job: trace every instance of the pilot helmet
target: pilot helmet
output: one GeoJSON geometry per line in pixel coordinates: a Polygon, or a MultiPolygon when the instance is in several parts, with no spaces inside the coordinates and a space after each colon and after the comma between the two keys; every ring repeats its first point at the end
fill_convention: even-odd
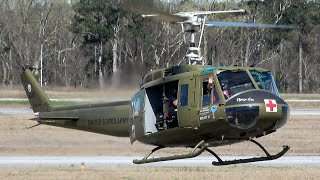
{"type": "Polygon", "coordinates": [[[228,84],[226,82],[222,82],[221,85],[222,89],[225,90],[228,88],[228,84]]]}

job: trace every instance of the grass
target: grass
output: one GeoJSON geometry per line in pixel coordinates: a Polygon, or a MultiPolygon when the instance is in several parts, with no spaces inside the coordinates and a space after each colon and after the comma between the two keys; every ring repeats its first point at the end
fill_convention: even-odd
{"type": "MultiPolygon", "coordinates": [[[[45,88],[46,92],[50,98],[59,99],[68,99],[79,98],[87,100],[91,102],[107,102],[114,101],[129,100],[131,97],[138,89],[137,87],[108,88],[102,89],[93,89],[77,88],[55,87],[53,88],[45,88]]],[[[22,86],[11,87],[5,87],[0,89],[0,98],[26,98],[26,96],[22,86]]],[[[293,109],[297,109],[301,108],[306,109],[320,109],[320,102],[289,102],[289,106],[293,109]]],[[[306,99],[304,100],[312,99],[316,99],[320,100],[320,94],[284,94],[280,95],[285,99],[290,99],[299,100],[306,99]]],[[[29,107],[29,103],[26,101],[21,101],[0,101],[0,107],[8,106],[11,107],[29,107]]],[[[69,100],[67,101],[53,101],[52,103],[56,106],[63,106],[67,105],[84,104],[88,102],[76,102],[69,100]]]]}
{"type": "MultiPolygon", "coordinates": [[[[27,106],[29,107],[30,105],[29,101],[23,100],[18,100],[16,101],[0,101],[0,107],[12,107],[16,105],[18,105],[18,107],[22,107],[27,106]]],[[[53,106],[63,106],[76,105],[81,103],[82,102],[68,101],[52,101],[53,106]]]]}
{"type": "Polygon", "coordinates": [[[140,167],[117,167],[95,168],[85,168],[85,172],[81,172],[80,167],[68,168],[0,168],[0,179],[78,179],[93,179],[97,180],[102,179],[122,179],[126,180],[143,179],[153,179],[157,180],[168,179],[239,179],[258,179],[262,180],[279,179],[320,179],[320,168],[312,167],[239,167],[235,166],[225,167],[140,167]]]}
{"type": "MultiPolygon", "coordinates": [[[[144,145],[138,142],[131,146],[128,138],[120,138],[80,131],[47,126],[42,125],[28,130],[24,127],[36,124],[34,121],[27,121],[34,116],[8,115],[0,115],[0,150],[0,155],[4,156],[25,155],[124,155],[141,156],[153,148],[152,146],[144,145]]],[[[84,173],[80,171],[80,167],[60,168],[0,168],[0,179],[96,179],[212,179],[312,179],[320,179],[320,167],[240,167],[236,166],[220,167],[147,167],[135,166],[133,167],[117,167],[95,168],[86,168],[84,173]]],[[[312,118],[306,117],[291,117],[287,124],[281,129],[274,133],[258,139],[271,153],[279,152],[283,144],[292,146],[287,155],[309,155],[320,156],[320,137],[319,130],[320,128],[319,117],[312,118]]],[[[133,94],[134,90],[107,89],[102,91],[98,90],[76,89],[71,88],[67,89],[57,89],[47,91],[50,98],[98,98],[106,100],[116,100],[116,96],[124,99],[129,97],[133,94]]],[[[218,155],[253,155],[255,156],[263,154],[259,148],[247,142],[226,146],[212,148],[218,155]]],[[[24,92],[20,86],[20,89],[0,88],[0,98],[8,97],[17,98],[25,98],[24,92]]],[[[320,94],[310,95],[285,94],[281,96],[287,99],[320,99],[320,94]]],[[[7,107],[19,107],[30,106],[27,101],[12,102],[6,101],[0,102],[0,106],[7,107]]],[[[184,148],[162,150],[157,154],[161,155],[185,152],[184,148]]],[[[299,103],[291,105],[297,108],[301,107],[305,108],[320,107],[320,105],[311,103],[304,104],[299,103]]],[[[55,106],[70,105],[80,102],[63,101],[61,102],[53,102],[55,106]]]]}
{"type": "MultiPolygon", "coordinates": [[[[289,102],[289,107],[292,109],[320,109],[320,102],[289,102]]],[[[0,101],[0,107],[14,107],[12,108],[30,107],[30,105],[28,101],[24,100],[18,100],[16,101],[0,101]]],[[[106,101],[96,100],[98,101],[85,101],[81,102],[77,101],[51,101],[54,106],[60,106],[77,105],[82,104],[93,103],[97,102],[97,103],[113,101],[111,100],[106,99],[106,101]]],[[[129,98],[127,99],[118,99],[121,100],[128,100],[129,98]]]]}
{"type": "MultiPolygon", "coordinates": [[[[0,151],[0,155],[4,156],[19,155],[116,155],[139,156],[143,155],[155,147],[136,142],[131,146],[129,138],[122,138],[86,132],[43,125],[30,129],[24,129],[37,123],[29,120],[34,116],[12,115],[0,115],[0,138],[0,151]]],[[[292,117],[285,126],[274,133],[257,139],[262,144],[272,153],[280,152],[283,145],[290,145],[291,148],[287,154],[293,156],[299,155],[320,156],[320,136],[319,131],[320,127],[319,118],[302,118],[292,117]]],[[[252,143],[245,142],[232,145],[211,148],[219,155],[250,155],[254,156],[263,155],[262,151],[252,143]]],[[[159,151],[154,155],[165,155],[180,154],[188,151],[191,149],[179,148],[170,148],[159,151]]],[[[207,152],[203,155],[209,155],[207,152]]]]}
{"type": "Polygon", "coordinates": [[[320,100],[320,94],[281,94],[281,97],[285,99],[301,100],[311,100],[315,99],[320,100]]]}
{"type": "MultiPolygon", "coordinates": [[[[102,99],[100,98],[107,99],[113,97],[120,97],[124,98],[131,97],[135,91],[136,91],[140,88],[136,87],[124,87],[114,88],[114,87],[99,89],[75,88],[69,87],[70,88],[64,87],[56,87],[52,88],[46,87],[43,89],[50,98],[64,99],[69,98],[67,99],[73,98],[94,99],[102,99]]],[[[6,87],[1,87],[0,85],[0,98],[26,98],[25,92],[22,86],[6,87]]]]}
{"type": "MultiPolygon", "coordinates": [[[[63,106],[81,104],[85,104],[93,102],[101,103],[102,102],[121,101],[126,100],[130,100],[131,97],[138,88],[132,87],[127,87],[125,88],[115,88],[95,89],[73,88],[56,88],[45,90],[49,98],[56,99],[81,99],[88,100],[88,102],[83,102],[68,100],[56,101],[52,101],[53,106],[63,106]]],[[[6,87],[0,89],[0,98],[20,98],[27,99],[26,95],[22,87],[19,86],[11,88],[6,87]]],[[[30,107],[29,102],[24,100],[9,101],[3,100],[5,101],[0,101],[0,107],[30,107]]]]}
{"type": "MultiPolygon", "coordinates": [[[[0,179],[78,179],[130,179],[219,179],[259,179],[263,180],[276,179],[320,179],[320,167],[240,167],[236,166],[216,167],[212,166],[206,167],[144,167],[139,165],[131,167],[114,167],[94,168],[86,167],[85,172],[81,172],[81,167],[74,166],[66,168],[0,168],[0,179]]],[[[33,116],[4,115],[0,115],[0,148],[0,156],[28,155],[122,155],[141,156],[154,147],[137,143],[131,146],[128,138],[120,138],[74,130],[67,129],[48,126],[41,126],[28,130],[24,128],[36,123],[28,120],[33,116]]],[[[277,132],[258,139],[272,154],[281,150],[282,145],[289,145],[292,147],[286,155],[320,155],[320,136],[319,132],[320,126],[319,119],[298,118],[292,117],[284,127],[277,132]]],[[[228,146],[212,148],[218,155],[252,155],[256,156],[264,154],[255,145],[246,142],[228,146]]],[[[175,149],[168,149],[160,152],[159,154],[179,154],[186,151],[184,147],[175,149]]]]}

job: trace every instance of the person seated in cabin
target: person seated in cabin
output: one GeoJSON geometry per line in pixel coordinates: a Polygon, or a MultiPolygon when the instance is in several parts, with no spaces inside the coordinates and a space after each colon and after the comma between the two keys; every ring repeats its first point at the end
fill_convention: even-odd
{"type": "Polygon", "coordinates": [[[167,119],[168,117],[170,105],[169,97],[168,99],[165,95],[162,100],[163,100],[163,115],[164,119],[167,119]]]}
{"type": "Polygon", "coordinates": [[[172,120],[176,119],[177,115],[177,107],[178,105],[177,94],[172,94],[174,95],[171,95],[169,100],[170,100],[168,115],[167,118],[166,116],[168,122],[172,122],[172,120]]]}
{"type": "Polygon", "coordinates": [[[162,103],[163,103],[161,108],[159,108],[156,114],[156,126],[158,130],[162,130],[167,129],[167,122],[166,122],[168,118],[170,104],[169,97],[168,99],[165,95],[162,99],[162,103]]]}

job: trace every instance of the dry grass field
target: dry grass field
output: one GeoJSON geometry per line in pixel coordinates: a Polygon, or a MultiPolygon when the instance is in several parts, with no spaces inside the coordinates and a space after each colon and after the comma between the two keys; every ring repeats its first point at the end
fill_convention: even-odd
{"type": "MultiPolygon", "coordinates": [[[[139,89],[139,87],[130,86],[126,87],[121,87],[117,88],[113,87],[101,89],[74,88],[68,87],[70,88],[63,87],[45,88],[45,91],[50,98],[57,99],[84,99],[89,101],[98,102],[105,102],[126,100],[130,100],[131,96],[139,89]]],[[[26,96],[22,86],[18,86],[14,87],[0,87],[0,98],[26,98],[26,96]]],[[[281,97],[285,99],[296,100],[314,100],[312,99],[320,100],[320,94],[282,94],[281,97]]],[[[298,108],[307,109],[305,108],[312,109],[320,109],[320,102],[289,102],[289,106],[293,109],[300,109],[298,108]]],[[[26,102],[22,103],[20,102],[12,103],[0,102],[0,107],[27,107],[30,105],[26,102]]],[[[76,102],[78,104],[82,102],[76,102]]]]}
{"type": "MultiPolygon", "coordinates": [[[[58,87],[48,88],[50,87],[44,87],[44,89],[47,94],[50,98],[59,98],[63,99],[67,98],[71,98],[96,99],[101,98],[101,97],[106,99],[110,98],[121,97],[119,98],[131,97],[135,91],[139,89],[139,86],[135,87],[129,86],[131,87],[123,87],[119,88],[113,87],[101,89],[90,89],[86,88],[58,87]]],[[[22,86],[8,87],[1,87],[0,85],[0,98],[26,98],[25,92],[22,86]]]]}
{"type": "MultiPolygon", "coordinates": [[[[0,179],[89,179],[250,179],[320,179],[320,167],[239,167],[235,166],[219,167],[147,167],[132,166],[134,167],[116,167],[94,168],[86,168],[84,173],[80,171],[80,167],[60,168],[0,168],[0,179]]],[[[128,138],[120,138],[91,133],[48,126],[42,126],[27,130],[25,127],[35,123],[27,120],[33,116],[1,115],[0,120],[0,156],[28,155],[133,155],[143,155],[153,147],[137,143],[131,146],[128,138]]],[[[262,143],[272,152],[278,152],[284,144],[290,145],[291,149],[287,155],[320,155],[320,136],[319,132],[320,126],[319,119],[315,118],[309,119],[299,119],[291,118],[286,126],[275,133],[257,140],[262,143]]],[[[228,146],[213,148],[219,155],[262,155],[262,152],[256,147],[249,143],[246,142],[228,146]]],[[[158,154],[162,155],[170,153],[180,153],[186,149],[169,149],[158,154]]]]}
{"type": "MultiPolygon", "coordinates": [[[[152,146],[145,145],[138,143],[130,146],[129,138],[121,138],[92,133],[42,125],[32,129],[26,129],[25,127],[36,123],[32,121],[27,121],[33,116],[0,115],[0,155],[4,156],[17,155],[130,155],[143,155],[148,151],[152,149],[152,146]]],[[[311,155],[320,156],[320,136],[319,132],[320,128],[319,118],[310,118],[297,119],[293,117],[289,121],[285,126],[277,132],[258,139],[270,152],[277,152],[281,150],[283,145],[291,145],[288,155],[311,155]]],[[[237,144],[213,148],[219,155],[263,155],[260,149],[251,143],[247,142],[237,144]]],[[[158,152],[159,154],[174,153],[179,153],[187,151],[183,148],[169,149],[158,152]]]]}
{"type": "MultiPolygon", "coordinates": [[[[42,125],[28,130],[24,127],[36,124],[35,122],[27,120],[34,117],[31,115],[27,116],[23,115],[0,115],[0,156],[33,155],[114,155],[141,156],[154,147],[137,143],[131,146],[128,138],[120,138],[91,133],[42,125]]],[[[95,168],[87,168],[84,173],[80,171],[80,167],[60,168],[0,168],[0,179],[320,179],[320,167],[240,167],[236,166],[218,167],[143,167],[135,166],[133,167],[117,167],[95,168]]],[[[287,155],[297,155],[320,156],[320,122],[319,124],[320,117],[303,117],[291,117],[285,127],[270,135],[257,139],[272,153],[280,152],[283,144],[292,146],[287,155]]],[[[129,99],[136,88],[127,88],[123,90],[115,89],[94,90],[80,89],[56,89],[47,91],[50,98],[79,98],[108,101],[129,99]]],[[[258,156],[263,154],[259,148],[252,144],[247,142],[243,142],[235,145],[211,148],[220,155],[249,155],[258,156]]],[[[8,97],[17,98],[25,98],[24,91],[13,89],[0,89],[0,98],[8,97]]],[[[291,99],[320,99],[320,95],[283,95],[284,98],[291,99]]],[[[290,108],[320,108],[320,103],[311,104],[309,103],[294,103],[290,108]]],[[[161,150],[158,155],[187,152],[184,148],[161,150]]],[[[3,107],[29,107],[27,103],[15,104],[0,104],[3,107]]]]}
{"type": "Polygon", "coordinates": [[[320,168],[304,167],[240,167],[231,166],[227,167],[120,167],[92,168],[86,169],[82,173],[79,168],[58,168],[52,169],[48,168],[26,169],[18,169],[6,168],[0,169],[0,179],[15,179],[19,180],[32,179],[70,179],[85,180],[89,179],[98,180],[111,180],[116,179],[131,180],[135,179],[144,180],[149,180],[178,179],[176,180],[185,179],[223,179],[230,180],[234,179],[237,180],[241,179],[250,180],[264,180],[287,179],[293,180],[308,179],[313,179],[315,180],[320,178],[320,168]]]}

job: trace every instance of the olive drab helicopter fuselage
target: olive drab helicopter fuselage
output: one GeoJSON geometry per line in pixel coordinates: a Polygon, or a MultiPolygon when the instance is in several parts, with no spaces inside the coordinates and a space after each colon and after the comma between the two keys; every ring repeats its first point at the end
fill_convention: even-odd
{"type": "Polygon", "coordinates": [[[289,113],[288,105],[281,99],[273,78],[269,71],[260,68],[244,67],[219,67],[188,65],[181,65],[152,71],[144,77],[139,91],[133,95],[131,101],[59,107],[53,107],[48,98],[37,82],[30,69],[26,69],[21,76],[25,90],[36,116],[35,120],[40,124],[43,124],[92,132],[121,137],[130,137],[131,143],[138,141],[143,143],[158,146],[142,160],[133,160],[137,164],[195,157],[205,151],[211,152],[220,162],[213,162],[214,165],[222,165],[242,163],[274,159],[283,155],[290,148],[286,146],[279,154],[272,156],[258,143],[252,139],[269,134],[275,131],[286,123],[289,113]],[[222,161],[209,147],[231,144],[248,140],[254,142],[266,152],[266,157],[243,159],[232,161],[222,161]],[[147,159],[151,153],[166,147],[193,147],[192,153],[147,159]],[[171,97],[177,98],[177,107],[172,108],[171,97]],[[174,109],[174,116],[168,114],[169,109],[174,109]]]}
{"type": "Polygon", "coordinates": [[[128,101],[60,107],[54,107],[45,93],[40,86],[33,74],[36,69],[25,67],[21,75],[23,85],[33,110],[36,116],[37,125],[43,124],[92,132],[121,137],[130,137],[131,144],[137,141],[147,144],[157,146],[142,159],[132,161],[137,164],[180,159],[195,157],[206,151],[213,155],[218,161],[211,164],[216,165],[224,165],[244,163],[277,159],[283,155],[289,150],[289,146],[284,146],[282,151],[274,155],[270,155],[263,146],[253,139],[275,132],[286,123],[289,115],[289,108],[286,102],[280,97],[273,77],[269,71],[261,68],[232,66],[228,67],[216,67],[205,65],[201,53],[201,44],[205,26],[228,27],[258,27],[281,28],[292,28],[284,25],[207,21],[207,16],[211,14],[230,13],[244,13],[245,10],[184,12],[173,14],[167,14],[131,4],[125,4],[122,8],[142,14],[147,11],[152,13],[143,17],[152,17],[156,16],[170,22],[181,24],[184,32],[185,26],[189,28],[186,32],[190,33],[190,44],[186,56],[186,65],[180,65],[151,71],[143,77],[139,91],[128,101]],[[266,156],[228,161],[224,161],[209,148],[241,142],[242,141],[250,141],[256,144],[265,152],[266,156]],[[192,149],[189,153],[162,157],[148,158],[153,153],[166,147],[188,147],[192,149]],[[200,32],[198,46],[196,46],[195,35],[200,32]]]}
{"type": "Polygon", "coordinates": [[[288,105],[280,97],[272,75],[266,70],[259,68],[229,67],[219,67],[184,65],[186,66],[178,66],[152,71],[144,77],[140,91],[135,94],[131,99],[130,122],[130,134],[131,142],[138,141],[148,144],[171,147],[169,146],[196,146],[202,139],[211,146],[217,146],[225,144],[230,144],[256,137],[260,137],[275,131],[286,123],[288,115],[288,105]],[[165,114],[165,99],[169,99],[173,95],[177,97],[178,103],[176,110],[176,116],[167,123],[165,118],[161,119],[161,115],[165,114]]]}

